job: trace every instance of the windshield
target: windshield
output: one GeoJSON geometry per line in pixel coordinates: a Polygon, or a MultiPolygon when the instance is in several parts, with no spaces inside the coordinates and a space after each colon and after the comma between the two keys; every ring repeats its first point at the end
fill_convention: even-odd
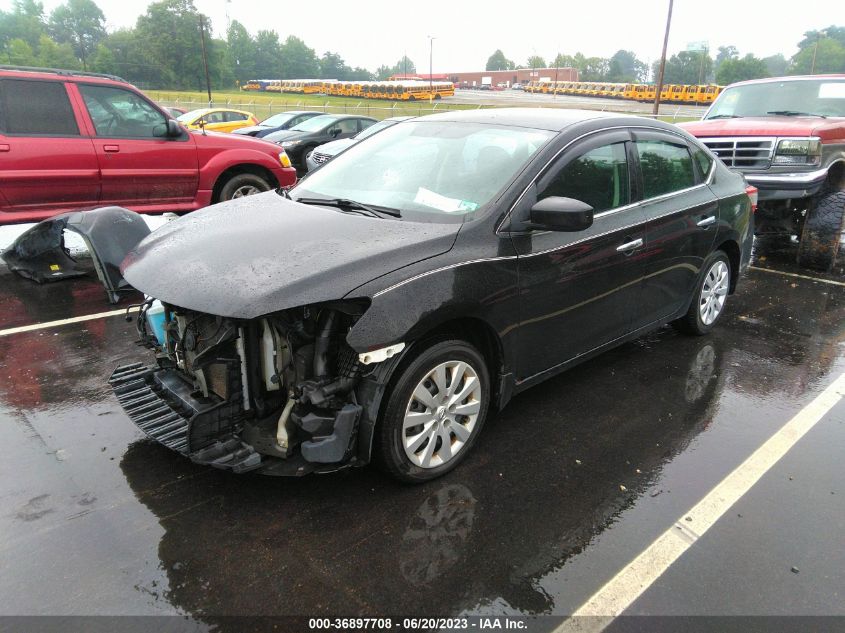
{"type": "Polygon", "coordinates": [[[286,123],[296,116],[296,114],[285,113],[282,113],[271,116],[260,123],[262,125],[275,127],[284,125],[286,123]]]}
{"type": "Polygon", "coordinates": [[[740,117],[768,116],[772,113],[796,113],[840,117],[845,116],[845,80],[819,79],[810,80],[786,80],[744,85],[727,88],[717,99],[704,119],[740,117]]]}
{"type": "Polygon", "coordinates": [[[350,199],[361,203],[406,211],[415,211],[436,214],[462,215],[473,212],[492,199],[552,136],[553,132],[524,128],[513,128],[473,123],[414,121],[392,126],[376,135],[366,143],[358,143],[312,174],[290,192],[293,198],[310,197],[350,199]]]}
{"type": "Polygon", "coordinates": [[[203,115],[208,110],[202,109],[196,109],[198,110],[193,110],[181,115],[176,119],[181,122],[189,123],[203,115]]]}
{"type": "Polygon", "coordinates": [[[399,122],[397,121],[390,121],[384,120],[373,124],[369,127],[357,134],[354,138],[357,140],[362,140],[368,137],[377,132],[392,126],[399,122]]]}
{"type": "Polygon", "coordinates": [[[329,125],[333,122],[337,120],[337,117],[328,115],[319,115],[298,123],[292,130],[296,131],[311,132],[318,131],[329,125]]]}

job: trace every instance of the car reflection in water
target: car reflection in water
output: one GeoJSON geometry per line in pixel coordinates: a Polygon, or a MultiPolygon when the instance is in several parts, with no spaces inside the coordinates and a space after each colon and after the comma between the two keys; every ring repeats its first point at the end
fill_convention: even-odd
{"type": "Polygon", "coordinates": [[[188,464],[175,453],[144,439],[128,447],[120,466],[137,497],[158,517],[164,530],[159,549],[163,601],[210,624],[219,615],[293,614],[314,616],[382,612],[415,613],[424,604],[437,604],[440,614],[478,611],[479,605],[504,604],[521,613],[549,613],[555,604],[537,581],[579,552],[656,481],[664,464],[682,451],[714,419],[725,374],[719,339],[688,339],[667,329],[626,345],[517,397],[509,407],[491,420],[477,458],[439,481],[413,488],[394,483],[374,469],[296,480],[231,476],[188,464]],[[261,583],[261,601],[246,588],[261,583]],[[630,389],[632,379],[645,387],[630,389]],[[631,417],[638,409],[650,414],[631,417]]]}

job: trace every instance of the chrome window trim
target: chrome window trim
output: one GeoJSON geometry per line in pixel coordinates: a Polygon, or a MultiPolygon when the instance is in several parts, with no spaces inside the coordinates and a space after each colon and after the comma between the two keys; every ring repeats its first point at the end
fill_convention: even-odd
{"type": "MultiPolygon", "coordinates": [[[[584,237],[578,240],[533,253],[518,255],[481,258],[458,262],[423,272],[393,284],[372,294],[374,299],[407,284],[430,275],[466,265],[499,261],[504,261],[543,255],[574,246],[589,240],[600,238],[615,232],[621,231],[675,214],[685,212],[701,204],[697,203],[680,209],[675,209],[656,217],[644,218],[627,225],[615,227],[606,231],[584,237]]],[[[688,145],[688,139],[681,134],[661,128],[641,125],[636,127],[624,126],[616,126],[586,133],[569,142],[551,157],[531,180],[508,210],[505,216],[497,227],[495,233],[499,236],[501,227],[509,218],[512,212],[530,188],[553,161],[573,144],[589,136],[607,131],[623,129],[629,130],[638,129],[654,130],[667,133],[678,137],[688,145]]],[[[662,201],[710,185],[715,172],[716,160],[711,163],[710,173],[705,181],[691,187],[643,200],[595,214],[593,219],[599,219],[624,211],[643,206],[644,204],[662,201]]],[[[534,237],[551,231],[530,231],[534,237]]]]}
{"type": "MultiPolygon", "coordinates": [[[[627,130],[631,131],[638,130],[644,130],[661,132],[677,137],[689,146],[689,140],[683,134],[670,130],[658,127],[644,125],[630,126],[618,126],[608,127],[586,133],[570,141],[559,150],[540,168],[535,176],[526,186],[508,210],[503,218],[494,230],[495,234],[499,235],[504,224],[508,222],[513,211],[529,190],[552,163],[565,151],[574,144],[590,136],[609,131],[627,130]]],[[[710,172],[704,182],[685,189],[642,200],[595,214],[593,218],[597,218],[627,210],[649,202],[661,200],[705,186],[712,184],[717,157],[713,155],[715,159],[711,165],[710,172]]],[[[711,151],[705,146],[706,151],[711,151]]]]}

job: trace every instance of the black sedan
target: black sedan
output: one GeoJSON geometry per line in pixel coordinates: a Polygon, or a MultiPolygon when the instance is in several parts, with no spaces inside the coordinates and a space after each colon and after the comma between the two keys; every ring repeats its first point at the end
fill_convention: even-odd
{"type": "Polygon", "coordinates": [[[352,137],[377,122],[375,118],[352,115],[322,115],[307,120],[288,130],[279,131],[265,136],[264,140],[275,142],[284,148],[294,166],[301,171],[306,171],[305,156],[316,147],[333,140],[352,137]]]}
{"type": "Polygon", "coordinates": [[[262,138],[272,133],[292,128],[305,121],[311,118],[322,115],[324,113],[313,111],[289,111],[273,115],[262,121],[257,125],[237,129],[232,133],[252,136],[258,138],[262,138]]]}
{"type": "Polygon", "coordinates": [[[753,231],[753,190],[688,133],[658,121],[593,112],[551,109],[495,109],[444,113],[398,124],[351,148],[292,188],[219,204],[178,219],[152,233],[123,261],[124,278],[152,298],[142,307],[137,324],[142,341],[155,350],[155,364],[119,367],[110,382],[126,412],[146,434],[197,462],[240,472],[297,475],[362,465],[374,460],[395,477],[416,483],[444,474],[466,457],[489,416],[518,393],[601,352],[670,322],[683,332],[701,336],[715,327],[749,262],[753,231]]]}

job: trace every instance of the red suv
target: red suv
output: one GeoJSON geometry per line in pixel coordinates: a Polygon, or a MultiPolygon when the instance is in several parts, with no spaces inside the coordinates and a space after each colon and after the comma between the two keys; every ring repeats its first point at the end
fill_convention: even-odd
{"type": "Polygon", "coordinates": [[[191,211],[217,202],[295,183],[296,173],[284,151],[277,145],[249,137],[188,131],[134,87],[117,77],[48,69],[18,69],[0,66],[0,224],[38,221],[62,212],[88,207],[115,205],[146,213],[191,211]]]}

